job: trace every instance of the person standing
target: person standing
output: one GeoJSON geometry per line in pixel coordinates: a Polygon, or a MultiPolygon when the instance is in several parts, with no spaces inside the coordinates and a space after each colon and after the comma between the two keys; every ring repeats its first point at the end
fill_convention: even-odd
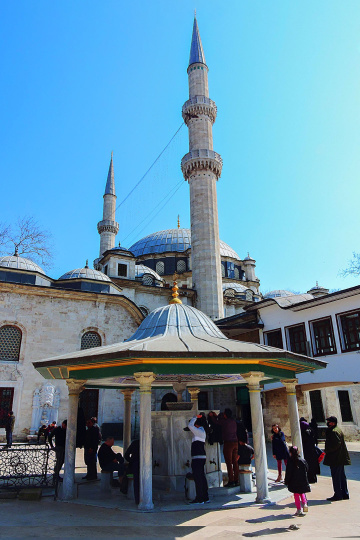
{"type": "Polygon", "coordinates": [[[228,474],[228,483],[223,487],[233,487],[239,485],[238,447],[237,424],[236,420],[232,416],[232,409],[226,408],[223,414],[220,414],[217,418],[214,412],[212,418],[215,419],[222,429],[222,435],[224,443],[223,448],[223,452],[228,474]]]}
{"type": "Polygon", "coordinates": [[[273,424],[271,432],[272,434],[272,447],[273,457],[277,460],[278,476],[275,482],[282,482],[282,459],[286,467],[289,456],[288,446],[287,447],[284,433],[281,430],[279,424],[273,424]]]}
{"type": "Polygon", "coordinates": [[[14,432],[15,417],[12,410],[8,414],[5,425],[6,439],[7,443],[6,446],[7,448],[11,448],[12,444],[13,430],[14,432]]]}
{"type": "Polygon", "coordinates": [[[64,463],[65,451],[66,434],[67,424],[67,420],[63,420],[62,425],[54,429],[49,435],[49,443],[52,449],[54,449],[56,454],[56,462],[54,470],[54,475],[58,481],[62,482],[63,480],[60,476],[60,471],[64,463]],[[55,440],[55,448],[52,441],[53,437],[55,440]]]}
{"type": "Polygon", "coordinates": [[[192,432],[191,457],[192,459],[191,464],[196,490],[196,498],[189,504],[202,504],[210,502],[208,494],[208,486],[204,468],[205,468],[206,458],[205,446],[207,425],[206,418],[202,415],[198,415],[189,420],[188,429],[192,432]]]}
{"type": "Polygon", "coordinates": [[[326,500],[333,501],[345,500],[349,499],[349,495],[344,467],[351,464],[351,462],[345,442],[343,433],[337,425],[337,418],[334,416],[330,416],[327,420],[328,429],[326,430],[325,451],[324,465],[330,466],[331,473],[334,491],[334,495],[326,500]]]}
{"type": "Polygon", "coordinates": [[[87,422],[87,428],[85,436],[84,451],[84,460],[87,467],[87,473],[84,479],[91,480],[97,480],[97,455],[98,447],[101,438],[99,429],[94,424],[93,420],[89,419],[87,422]]]}
{"type": "Polygon", "coordinates": [[[289,458],[287,462],[284,484],[288,487],[288,490],[294,494],[296,509],[295,516],[304,516],[306,511],[308,513],[308,507],[306,493],[310,492],[311,490],[307,475],[308,466],[305,460],[300,457],[298,449],[295,445],[289,448],[289,458]]]}
{"type": "Polygon", "coordinates": [[[308,479],[310,484],[317,483],[317,475],[320,474],[320,467],[318,459],[318,455],[316,450],[316,446],[315,437],[312,429],[307,422],[305,418],[300,418],[300,426],[303,448],[303,455],[308,465],[308,479]]]}

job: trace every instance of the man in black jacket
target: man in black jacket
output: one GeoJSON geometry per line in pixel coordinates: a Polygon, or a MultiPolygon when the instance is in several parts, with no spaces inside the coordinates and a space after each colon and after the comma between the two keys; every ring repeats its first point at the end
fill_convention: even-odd
{"type": "Polygon", "coordinates": [[[56,462],[54,472],[55,477],[57,477],[58,481],[62,482],[63,479],[59,476],[62,467],[64,463],[65,451],[66,432],[67,426],[67,419],[62,422],[61,428],[60,426],[54,429],[49,435],[49,442],[52,449],[55,449],[53,444],[52,439],[55,438],[55,444],[56,462]]]}
{"type": "Polygon", "coordinates": [[[96,468],[98,446],[101,439],[100,432],[99,428],[95,426],[93,419],[89,419],[86,424],[87,428],[85,436],[84,451],[84,460],[87,467],[87,473],[84,479],[91,480],[97,480],[97,466],[96,468]]]}
{"type": "Polygon", "coordinates": [[[347,481],[344,466],[352,464],[351,463],[350,459],[342,431],[337,426],[337,419],[334,415],[326,419],[328,428],[326,432],[325,453],[324,465],[330,466],[330,469],[333,483],[334,495],[326,500],[333,501],[345,500],[349,499],[349,494],[347,486],[347,481]]]}
{"type": "Polygon", "coordinates": [[[124,459],[121,453],[116,453],[111,449],[114,444],[114,436],[107,436],[105,442],[101,446],[98,453],[99,463],[103,471],[112,472],[117,470],[119,478],[120,485],[125,472],[124,459]]]}

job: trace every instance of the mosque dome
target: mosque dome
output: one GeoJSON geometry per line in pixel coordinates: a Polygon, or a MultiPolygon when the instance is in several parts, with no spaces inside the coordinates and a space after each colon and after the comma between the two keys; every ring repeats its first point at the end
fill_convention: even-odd
{"type": "Polygon", "coordinates": [[[62,275],[59,279],[60,280],[83,279],[95,280],[98,281],[111,282],[111,280],[108,276],[101,272],[97,270],[87,267],[83,267],[85,268],[80,268],[72,270],[62,275]]]}
{"type": "Polygon", "coordinates": [[[297,294],[295,293],[290,291],[284,290],[273,290],[263,295],[264,299],[276,298],[280,297],[284,297],[293,296],[297,294]]]}
{"type": "Polygon", "coordinates": [[[171,339],[175,336],[181,336],[181,340],[186,344],[188,339],[191,341],[195,338],[205,340],[211,338],[218,338],[226,341],[228,339],[219,329],[211,319],[199,310],[191,306],[183,304],[171,304],[158,308],[154,310],[147,316],[133,335],[126,342],[140,340],[157,336],[165,336],[169,337],[169,350],[171,350],[171,339]]]}
{"type": "MultiPolygon", "coordinates": [[[[129,249],[136,257],[148,254],[154,254],[170,252],[184,252],[191,248],[191,229],[179,228],[155,232],[141,239],[133,244],[129,249]]],[[[235,251],[226,243],[220,240],[220,255],[224,257],[229,257],[237,260],[241,260],[235,251]]]]}
{"type": "Polygon", "coordinates": [[[149,274],[153,276],[156,280],[163,281],[163,278],[157,273],[152,269],[142,264],[137,264],[139,265],[135,265],[135,276],[136,278],[140,278],[144,276],[145,274],[149,274]]]}
{"type": "Polygon", "coordinates": [[[38,265],[31,260],[26,258],[21,257],[17,255],[11,256],[4,256],[0,257],[0,267],[10,268],[14,269],[23,270],[40,273],[45,275],[44,270],[38,265]]]}

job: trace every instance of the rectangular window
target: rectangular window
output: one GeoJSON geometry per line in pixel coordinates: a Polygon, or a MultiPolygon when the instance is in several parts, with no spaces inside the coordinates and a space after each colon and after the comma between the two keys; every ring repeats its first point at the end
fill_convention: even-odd
{"type": "Polygon", "coordinates": [[[4,428],[5,424],[8,414],[12,409],[13,403],[14,388],[8,387],[0,388],[0,428],[4,428]]]}
{"type": "Polygon", "coordinates": [[[325,422],[325,418],[322,400],[321,394],[321,390],[314,390],[309,392],[311,406],[312,414],[312,418],[314,418],[316,422],[323,423],[325,422]]]}
{"type": "Polygon", "coordinates": [[[208,392],[206,391],[200,391],[198,395],[198,409],[201,410],[207,410],[209,409],[208,398],[208,392]]]}
{"type": "Polygon", "coordinates": [[[360,350],[360,312],[344,314],[338,316],[338,321],[340,321],[341,331],[340,333],[341,335],[342,348],[343,352],[360,350]]]}
{"type": "Polygon", "coordinates": [[[270,346],[278,348],[283,349],[283,343],[281,329],[277,329],[279,330],[275,330],[264,333],[265,337],[266,344],[270,346]]]}
{"type": "Polygon", "coordinates": [[[353,422],[353,418],[350,401],[349,394],[350,393],[346,390],[339,390],[338,393],[340,408],[342,420],[344,422],[353,422]]]}
{"type": "Polygon", "coordinates": [[[118,276],[123,277],[127,277],[127,265],[118,263],[118,276]]]}
{"type": "Polygon", "coordinates": [[[303,322],[302,324],[290,327],[287,328],[287,332],[289,345],[290,350],[295,353],[306,355],[308,354],[307,349],[306,337],[305,326],[303,322]]]}
{"type": "Polygon", "coordinates": [[[330,317],[315,321],[310,322],[310,327],[312,335],[314,352],[314,356],[319,356],[331,354],[336,354],[336,348],[333,331],[331,319],[330,317]]]}

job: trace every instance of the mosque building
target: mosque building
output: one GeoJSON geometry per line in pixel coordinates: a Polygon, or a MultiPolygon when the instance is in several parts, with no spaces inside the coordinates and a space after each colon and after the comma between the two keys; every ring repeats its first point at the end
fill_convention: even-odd
{"type": "MultiPolygon", "coordinates": [[[[88,263],[82,268],[70,270],[56,280],[48,276],[39,265],[17,254],[0,257],[0,437],[4,435],[4,421],[7,410],[13,409],[16,418],[14,438],[21,441],[34,434],[41,424],[64,419],[67,413],[68,393],[65,380],[45,380],[33,367],[33,362],[74,351],[119,343],[129,338],[149,313],[168,304],[175,272],[182,304],[198,308],[214,321],[220,330],[233,339],[284,348],[310,356],[347,353],[356,354],[360,348],[360,309],[356,303],[360,297],[360,287],[347,295],[339,293],[333,302],[341,302],[336,313],[317,316],[314,312],[334,298],[325,289],[315,288],[304,295],[293,295],[279,290],[262,297],[259,288],[261,283],[255,273],[255,260],[248,255],[241,258],[234,249],[219,238],[216,186],[222,171],[222,157],[213,150],[212,127],[216,119],[217,105],[209,98],[208,71],[197,22],[195,17],[188,65],[189,99],[183,104],[182,115],[189,132],[189,152],[182,158],[181,167],[184,178],[189,184],[191,229],[177,227],[152,233],[140,239],[127,249],[116,242],[119,226],[116,220],[116,196],[114,163],[111,157],[103,201],[103,215],[97,226],[100,237],[100,249],[91,269],[88,263]],[[333,337],[333,348],[317,348],[321,335],[328,345],[330,324],[332,331],[337,323],[338,337],[333,337]],[[330,318],[329,324],[321,327],[308,321],[330,318]],[[306,324],[297,315],[304,308],[309,309],[306,324]],[[304,325],[303,334],[290,330],[294,326],[304,325]],[[305,349],[294,350],[305,342],[305,349]],[[343,309],[344,302],[351,303],[343,309]]],[[[340,414],[347,411],[346,422],[350,422],[349,435],[355,437],[359,435],[360,409],[360,395],[353,383],[360,379],[358,367],[351,377],[347,368],[339,377],[335,368],[331,370],[331,378],[305,380],[310,386],[298,389],[300,413],[310,417],[319,403],[309,392],[320,390],[322,402],[326,404],[328,388],[337,388],[338,402],[331,397],[340,414]]],[[[115,388],[85,389],[79,398],[86,417],[97,416],[104,432],[120,430],[124,411],[124,392],[115,388]]],[[[235,385],[200,389],[199,409],[222,409],[227,406],[238,412],[250,427],[248,391],[235,385]]],[[[270,421],[287,420],[281,417],[282,398],[275,386],[267,392],[265,413],[270,421]],[[271,394],[275,404],[272,408],[271,394]]],[[[169,389],[155,389],[152,394],[152,410],[160,410],[164,402],[172,400],[169,389]]],[[[135,429],[139,401],[135,395],[132,414],[135,429]]],[[[329,414],[334,412],[326,405],[322,408],[329,414]]]]}

